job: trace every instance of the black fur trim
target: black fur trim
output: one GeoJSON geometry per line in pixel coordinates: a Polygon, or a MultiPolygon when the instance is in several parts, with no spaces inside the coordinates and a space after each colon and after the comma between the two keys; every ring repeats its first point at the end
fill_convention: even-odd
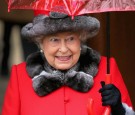
{"type": "Polygon", "coordinates": [[[44,61],[43,60],[40,52],[35,52],[37,53],[33,53],[28,56],[26,60],[26,69],[30,77],[32,78],[37,75],[39,75],[39,74],[44,68],[43,64],[44,66],[44,61]]]}
{"type": "Polygon", "coordinates": [[[94,80],[93,82],[93,77],[97,74],[98,70],[98,65],[100,61],[100,57],[99,53],[88,47],[84,46],[82,46],[81,56],[80,57],[78,62],[75,66],[68,70],[64,71],[57,70],[49,65],[46,60],[40,52],[37,52],[32,54],[27,58],[26,63],[26,68],[29,75],[32,79],[33,83],[33,87],[36,93],[40,96],[44,96],[48,94],[57,89],[63,85],[66,85],[74,89],[75,90],[82,92],[87,92],[93,86],[94,80]]]}

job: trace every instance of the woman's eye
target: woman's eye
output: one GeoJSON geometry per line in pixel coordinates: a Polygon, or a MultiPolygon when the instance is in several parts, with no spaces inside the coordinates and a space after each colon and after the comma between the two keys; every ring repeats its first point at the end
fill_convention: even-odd
{"type": "Polygon", "coordinates": [[[60,39],[55,37],[51,37],[53,38],[50,38],[48,43],[52,46],[56,46],[60,43],[60,39]]]}
{"type": "Polygon", "coordinates": [[[72,36],[68,38],[67,41],[73,41],[74,39],[74,37],[72,36]]]}
{"type": "Polygon", "coordinates": [[[58,42],[60,40],[57,38],[51,38],[50,41],[53,42],[58,42]]]}

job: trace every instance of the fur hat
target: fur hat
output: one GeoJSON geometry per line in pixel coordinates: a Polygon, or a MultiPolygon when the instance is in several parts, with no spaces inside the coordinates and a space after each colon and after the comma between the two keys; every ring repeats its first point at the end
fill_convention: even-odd
{"type": "Polygon", "coordinates": [[[80,39],[83,41],[85,41],[85,40],[94,36],[98,33],[100,27],[100,23],[96,18],[88,16],[83,15],[81,16],[75,16],[74,19],[70,19],[72,18],[68,16],[68,15],[60,13],[52,12],[48,15],[50,16],[44,15],[39,15],[35,17],[32,23],[28,23],[27,25],[22,28],[21,32],[22,36],[29,39],[33,41],[37,41],[37,37],[38,38],[41,36],[45,36],[51,34],[57,33],[59,32],[72,31],[85,33],[85,37],[80,39]]]}

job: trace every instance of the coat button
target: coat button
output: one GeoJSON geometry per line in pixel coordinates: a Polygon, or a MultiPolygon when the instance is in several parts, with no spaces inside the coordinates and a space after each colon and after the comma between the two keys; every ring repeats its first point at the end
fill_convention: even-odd
{"type": "Polygon", "coordinates": [[[69,97],[65,97],[64,99],[64,103],[68,103],[69,101],[69,97]]]}

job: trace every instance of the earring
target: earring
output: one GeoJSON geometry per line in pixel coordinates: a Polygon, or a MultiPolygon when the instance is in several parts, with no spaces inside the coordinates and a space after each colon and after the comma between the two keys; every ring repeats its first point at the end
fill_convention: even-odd
{"type": "Polygon", "coordinates": [[[80,52],[82,50],[80,46],[80,52]]]}
{"type": "Polygon", "coordinates": [[[44,52],[41,48],[40,51],[40,53],[43,60],[45,63],[45,57],[44,52]]]}
{"type": "Polygon", "coordinates": [[[40,50],[41,56],[44,57],[44,52],[41,48],[40,50]]]}
{"type": "Polygon", "coordinates": [[[43,51],[44,50],[40,49],[40,53],[43,53],[43,51]]]}

